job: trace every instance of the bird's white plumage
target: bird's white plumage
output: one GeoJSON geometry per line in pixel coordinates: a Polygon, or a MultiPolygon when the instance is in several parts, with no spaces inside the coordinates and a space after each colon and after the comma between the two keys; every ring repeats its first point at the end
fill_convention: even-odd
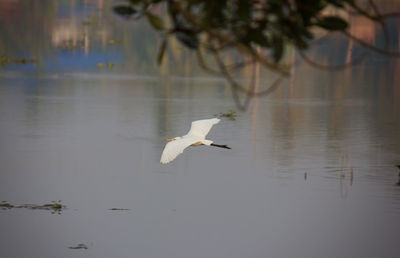
{"type": "Polygon", "coordinates": [[[161,156],[160,162],[164,164],[168,163],[175,159],[179,155],[188,147],[193,144],[200,142],[206,145],[209,145],[213,142],[209,140],[205,140],[205,137],[208,133],[214,124],[220,123],[220,119],[216,118],[211,118],[213,119],[208,119],[193,121],[190,128],[189,132],[185,135],[181,137],[176,137],[175,140],[168,142],[165,147],[161,156]]]}
{"type": "Polygon", "coordinates": [[[191,137],[183,137],[180,139],[178,139],[167,143],[163,151],[160,162],[164,164],[171,162],[173,160],[179,155],[188,147],[193,144],[199,141],[197,138],[191,137]]]}
{"type": "Polygon", "coordinates": [[[211,118],[213,119],[208,119],[193,121],[191,125],[191,127],[187,135],[194,135],[205,138],[205,137],[209,132],[214,124],[216,124],[220,122],[220,119],[216,118],[211,118]]]}

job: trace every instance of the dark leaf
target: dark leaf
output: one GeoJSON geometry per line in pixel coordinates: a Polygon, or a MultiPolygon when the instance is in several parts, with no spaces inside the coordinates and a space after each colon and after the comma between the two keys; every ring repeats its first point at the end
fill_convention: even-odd
{"type": "Polygon", "coordinates": [[[140,3],[141,2],[143,1],[141,0],[129,0],[130,3],[134,5],[136,5],[140,3]]]}
{"type": "Polygon", "coordinates": [[[276,36],[273,36],[272,48],[273,52],[273,58],[276,63],[280,61],[283,55],[283,51],[284,47],[283,45],[283,41],[282,37],[278,36],[274,35],[276,36]]]}
{"type": "Polygon", "coordinates": [[[341,2],[343,1],[337,0],[328,0],[328,2],[337,7],[342,8],[344,7],[343,3],[341,2]]]}
{"type": "Polygon", "coordinates": [[[238,3],[237,13],[239,17],[242,21],[246,21],[247,23],[250,19],[250,16],[252,4],[251,1],[245,0],[239,0],[238,3]]]}
{"type": "Polygon", "coordinates": [[[328,17],[324,17],[319,20],[316,25],[325,29],[328,30],[334,31],[335,30],[344,30],[348,27],[348,23],[346,21],[339,17],[335,16],[326,16],[328,17]]]}
{"type": "Polygon", "coordinates": [[[314,37],[314,36],[307,28],[300,26],[299,26],[295,29],[297,29],[299,33],[308,39],[313,39],[314,37]]]}
{"type": "Polygon", "coordinates": [[[270,47],[271,45],[267,37],[259,30],[250,30],[247,35],[246,40],[246,41],[253,42],[258,45],[262,47],[270,47]]]}
{"type": "Polygon", "coordinates": [[[199,41],[196,34],[192,32],[176,32],[176,36],[179,41],[186,46],[192,49],[197,49],[199,44],[199,41]]]}
{"type": "Polygon", "coordinates": [[[149,12],[146,12],[146,15],[150,23],[154,29],[159,30],[164,30],[164,24],[160,17],[149,12]]]}
{"type": "Polygon", "coordinates": [[[133,8],[134,7],[123,5],[118,5],[120,6],[115,6],[113,9],[117,14],[123,16],[128,17],[138,12],[133,8]]]}
{"type": "Polygon", "coordinates": [[[167,35],[163,40],[160,47],[158,52],[157,61],[158,65],[161,65],[164,58],[164,56],[167,44],[167,35]]]}

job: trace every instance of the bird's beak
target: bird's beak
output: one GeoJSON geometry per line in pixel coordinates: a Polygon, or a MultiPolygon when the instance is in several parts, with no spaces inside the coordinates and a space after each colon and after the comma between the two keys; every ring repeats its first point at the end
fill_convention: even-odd
{"type": "Polygon", "coordinates": [[[165,139],[165,141],[170,142],[170,141],[174,141],[176,139],[165,139]]]}

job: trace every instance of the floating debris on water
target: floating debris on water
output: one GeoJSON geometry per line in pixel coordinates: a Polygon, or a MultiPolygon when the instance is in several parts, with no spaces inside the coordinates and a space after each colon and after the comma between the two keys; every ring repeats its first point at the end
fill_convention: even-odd
{"type": "Polygon", "coordinates": [[[108,210],[118,211],[116,210],[124,211],[128,211],[131,209],[123,208],[112,208],[108,210]]]}
{"type": "Polygon", "coordinates": [[[87,26],[98,26],[101,24],[99,23],[94,21],[88,20],[86,20],[82,22],[82,25],[87,26]]]}
{"type": "Polygon", "coordinates": [[[84,47],[83,45],[71,44],[62,44],[64,45],[60,45],[59,44],[58,49],[65,50],[72,50],[83,49],[84,47]]]}
{"type": "Polygon", "coordinates": [[[85,36],[86,35],[82,34],[79,39],[75,40],[69,39],[62,40],[61,44],[60,44],[56,47],[61,50],[71,50],[84,49],[85,47],[85,36]]]}
{"type": "Polygon", "coordinates": [[[13,60],[15,62],[13,63],[19,64],[23,64],[36,63],[36,60],[34,59],[21,58],[17,58],[13,60]]]}
{"type": "Polygon", "coordinates": [[[100,19],[99,21],[99,16],[95,14],[90,14],[90,16],[89,14],[83,22],[82,20],[82,25],[85,26],[100,26],[101,24],[100,19]]]}
{"type": "Polygon", "coordinates": [[[32,58],[12,58],[6,55],[2,55],[0,58],[0,65],[3,66],[9,65],[14,63],[15,64],[32,64],[37,63],[37,60],[32,58]]]}
{"type": "Polygon", "coordinates": [[[353,184],[354,176],[354,171],[352,167],[350,170],[350,186],[354,185],[353,184]]]}
{"type": "Polygon", "coordinates": [[[0,65],[3,66],[8,65],[12,63],[12,59],[9,57],[4,55],[0,57],[0,65]]]}
{"type": "Polygon", "coordinates": [[[108,44],[117,44],[121,43],[121,40],[117,40],[111,39],[108,41],[108,44]]]}
{"type": "Polygon", "coordinates": [[[53,201],[50,203],[41,205],[31,204],[15,205],[8,203],[10,202],[4,201],[0,202],[0,208],[3,210],[8,210],[14,208],[24,208],[34,210],[48,210],[52,212],[54,215],[54,213],[61,214],[62,210],[63,210],[67,207],[66,206],[61,204],[61,200],[57,200],[59,201],[53,201]]]}
{"type": "Polygon", "coordinates": [[[114,63],[110,62],[106,63],[100,62],[99,61],[96,65],[101,68],[101,67],[105,67],[112,68],[114,65],[114,63]]]}
{"type": "Polygon", "coordinates": [[[0,204],[0,209],[1,207],[4,211],[5,210],[9,209],[14,208],[14,205],[12,205],[9,203],[5,201],[2,201],[0,204]]]}
{"type": "Polygon", "coordinates": [[[75,246],[70,246],[67,248],[72,249],[86,249],[84,250],[88,249],[88,246],[82,243],[79,244],[75,246]]]}

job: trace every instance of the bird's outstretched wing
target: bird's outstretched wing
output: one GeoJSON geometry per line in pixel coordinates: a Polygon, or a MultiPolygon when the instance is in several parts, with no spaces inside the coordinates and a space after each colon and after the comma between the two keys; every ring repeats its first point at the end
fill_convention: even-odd
{"type": "Polygon", "coordinates": [[[191,125],[190,131],[186,134],[189,135],[193,135],[201,137],[205,137],[208,133],[214,124],[216,124],[220,122],[220,119],[216,118],[211,118],[213,119],[208,119],[193,121],[191,125]]]}
{"type": "Polygon", "coordinates": [[[161,158],[160,162],[163,164],[169,163],[173,160],[179,155],[188,147],[193,144],[199,141],[199,139],[198,138],[190,137],[187,137],[168,142],[165,147],[161,156],[161,158]]]}

